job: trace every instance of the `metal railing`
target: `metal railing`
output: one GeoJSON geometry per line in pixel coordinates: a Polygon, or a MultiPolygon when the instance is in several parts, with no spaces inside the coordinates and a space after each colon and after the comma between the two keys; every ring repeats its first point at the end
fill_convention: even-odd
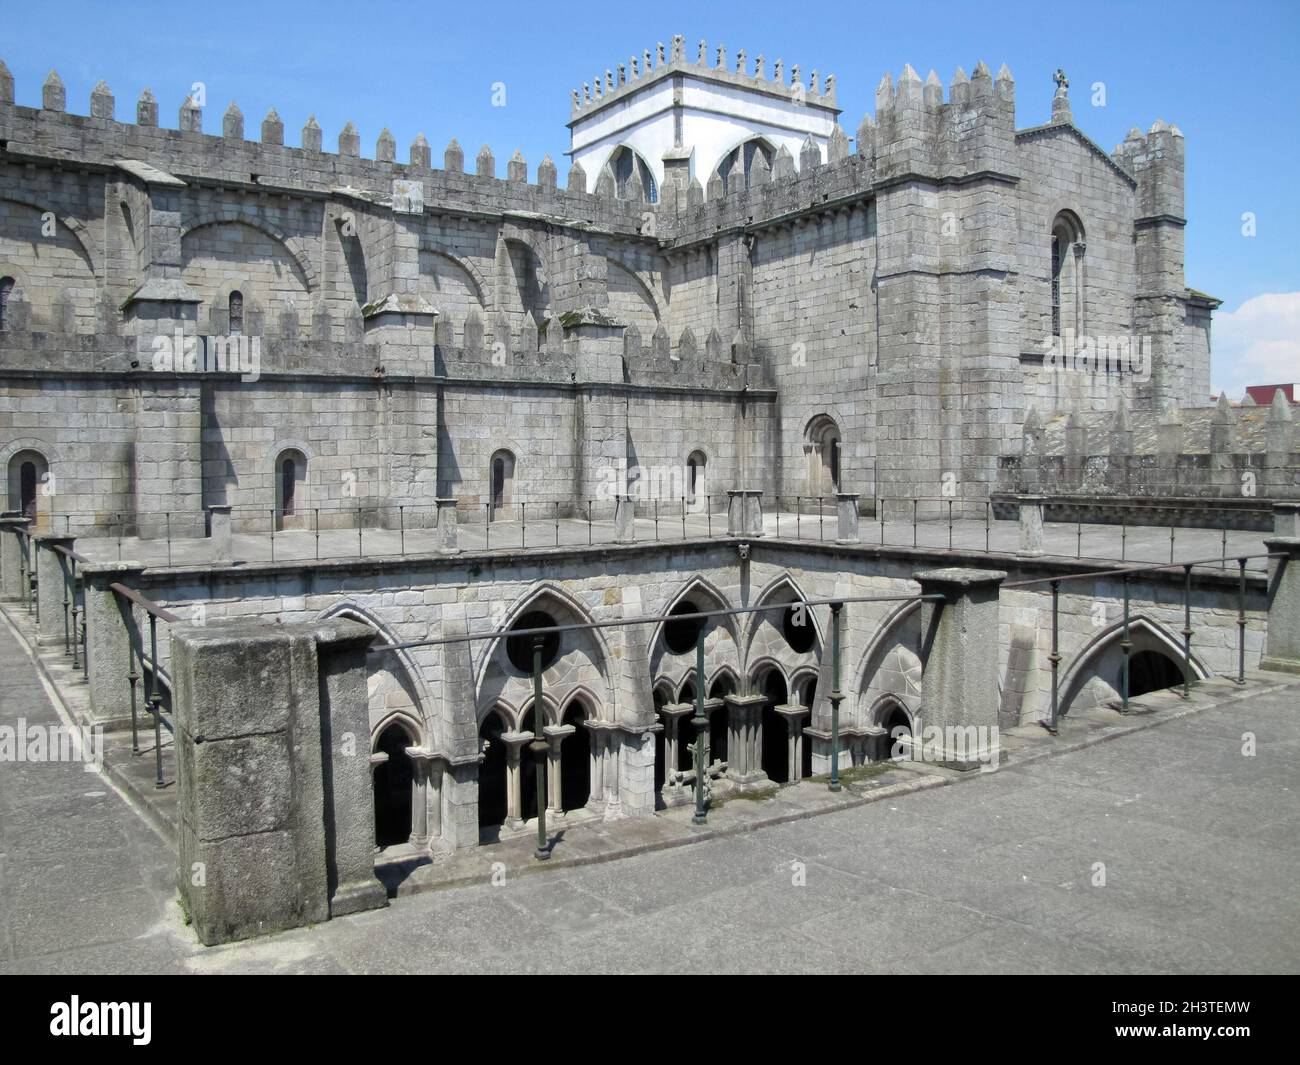
{"type": "MultiPolygon", "coordinates": [[[[616,499],[606,498],[439,504],[338,503],[289,509],[249,504],[231,506],[232,561],[312,561],[330,558],[403,556],[437,550],[445,513],[453,509],[462,550],[523,550],[617,543],[616,499]]],[[[1196,512],[1213,520],[1189,527],[1176,522],[1188,509],[1175,505],[1099,500],[1097,504],[1120,520],[1044,519],[1044,530],[1057,541],[1050,553],[1080,559],[1153,561],[1152,529],[1168,529],[1167,556],[1171,563],[1189,541],[1205,549],[1207,537],[1217,531],[1220,557],[1233,557],[1229,534],[1240,531],[1241,508],[1202,506],[1196,512]],[[1066,528],[1073,532],[1072,544],[1063,543],[1066,528]],[[1135,551],[1135,533],[1146,530],[1135,551]]],[[[997,518],[997,510],[1014,506],[1007,500],[911,495],[868,497],[861,512],[859,542],[884,547],[1017,551],[1017,518],[997,518]]],[[[635,517],[626,527],[625,542],[652,543],[729,536],[728,496],[704,494],[634,501],[635,517]]],[[[839,540],[838,504],[833,495],[774,496],[764,508],[766,531],[779,538],[822,542],[839,540]]],[[[206,563],[209,557],[191,546],[202,541],[201,532],[177,538],[181,517],[166,510],[152,519],[150,529],[158,538],[133,538],[131,556],[148,564],[206,563]]],[[[103,522],[88,514],[116,545],[116,559],[123,560],[132,524],[118,514],[103,522]]],[[[52,524],[61,520],[71,536],[74,515],[52,515],[52,524]]],[[[1058,505],[1046,497],[1044,511],[1058,505]]]]}
{"type": "MultiPolygon", "coordinates": [[[[695,624],[695,715],[690,724],[695,728],[696,742],[692,745],[695,807],[691,821],[700,826],[707,822],[706,780],[709,761],[709,719],[706,713],[704,646],[708,621],[722,617],[828,606],[831,620],[832,690],[828,695],[831,707],[829,791],[837,792],[842,789],[839,772],[840,706],[844,697],[841,688],[841,611],[845,604],[943,601],[941,593],[798,600],[690,613],[643,615],[636,617],[487,632],[374,645],[369,648],[371,655],[418,648],[501,639],[532,639],[532,661],[533,707],[543,707],[543,648],[547,638],[568,633],[634,625],[656,625],[669,622],[695,624]]],[[[537,844],[534,855],[539,862],[550,857],[546,828],[546,762],[550,745],[542,738],[540,715],[530,748],[536,763],[537,844]]]]}
{"type": "Polygon", "coordinates": [[[128,604],[127,679],[130,686],[132,755],[140,755],[137,707],[137,685],[142,679],[146,667],[139,627],[134,624],[134,607],[140,607],[148,618],[150,650],[148,665],[149,689],[144,701],[146,709],[153,719],[155,766],[155,789],[163,789],[166,785],[163,772],[162,729],[174,735],[174,726],[162,711],[162,699],[158,686],[160,670],[157,639],[157,624],[159,620],[172,624],[179,622],[179,618],[133,589],[119,583],[111,583],[108,588],[128,604]]]}
{"type": "Polygon", "coordinates": [[[1059,667],[1062,657],[1059,647],[1059,604],[1060,586],[1063,582],[1090,579],[1120,579],[1123,586],[1121,640],[1121,713],[1128,713],[1130,697],[1131,617],[1130,581],[1137,575],[1183,569],[1182,600],[1184,623],[1180,634],[1183,638],[1182,685],[1184,698],[1190,698],[1192,678],[1191,646],[1194,633],[1191,622],[1191,599],[1194,568],[1235,561],[1238,569],[1237,613],[1238,643],[1238,684],[1245,685],[1245,645],[1247,584],[1246,565],[1252,559],[1268,560],[1286,558],[1285,554],[1273,552],[1238,556],[1234,559],[1219,557],[1164,564],[1152,564],[1126,568],[1099,570],[1008,583],[1001,586],[1005,591],[1049,585],[1051,595],[1051,651],[1048,657],[1052,674],[1049,718],[1041,724],[1053,735],[1058,735],[1059,709],[1059,667]]]}

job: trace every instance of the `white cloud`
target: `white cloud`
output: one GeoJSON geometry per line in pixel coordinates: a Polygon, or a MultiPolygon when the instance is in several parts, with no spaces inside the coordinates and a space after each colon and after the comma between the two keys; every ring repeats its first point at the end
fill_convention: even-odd
{"type": "Polygon", "coordinates": [[[1212,377],[1215,390],[1226,389],[1230,399],[1240,400],[1247,385],[1277,384],[1300,381],[1300,292],[1263,294],[1249,299],[1234,311],[1216,313],[1213,318],[1212,335],[1212,377]]]}

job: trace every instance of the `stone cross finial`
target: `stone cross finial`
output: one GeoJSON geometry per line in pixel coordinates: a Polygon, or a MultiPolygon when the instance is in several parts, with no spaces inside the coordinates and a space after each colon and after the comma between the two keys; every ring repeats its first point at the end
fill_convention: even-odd
{"type": "Polygon", "coordinates": [[[643,51],[643,61],[642,68],[645,73],[649,74],[652,68],[651,52],[647,49],[643,51]]]}
{"type": "Polygon", "coordinates": [[[1057,122],[1072,122],[1072,117],[1068,93],[1069,82],[1063,70],[1059,68],[1053,77],[1057,87],[1053,97],[1052,110],[1052,121],[1057,122]]]}
{"type": "Polygon", "coordinates": [[[660,41],[657,45],[656,49],[657,65],[663,65],[665,61],[665,45],[660,41]]]}
{"type": "Polygon", "coordinates": [[[701,39],[698,47],[697,62],[704,65],[707,61],[706,51],[707,49],[706,41],[701,39]]]}
{"type": "Polygon", "coordinates": [[[737,53],[737,62],[736,71],[742,74],[746,72],[746,65],[747,55],[746,50],[742,48],[737,53]]]}
{"type": "Polygon", "coordinates": [[[631,59],[631,64],[632,76],[634,79],[639,77],[640,72],[639,69],[639,61],[637,57],[633,56],[631,59]]]}
{"type": "Polygon", "coordinates": [[[761,54],[755,59],[755,68],[754,75],[756,78],[761,79],[765,77],[765,57],[761,54]]]}
{"type": "Polygon", "coordinates": [[[622,86],[627,82],[626,73],[626,66],[620,62],[617,67],[617,85],[622,86]]]}

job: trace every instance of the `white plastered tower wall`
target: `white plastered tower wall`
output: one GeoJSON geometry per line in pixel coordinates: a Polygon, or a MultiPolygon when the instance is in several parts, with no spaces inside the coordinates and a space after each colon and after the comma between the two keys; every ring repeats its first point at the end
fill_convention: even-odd
{"type": "Polygon", "coordinates": [[[617,77],[609,70],[595,83],[573,91],[570,158],[585,173],[586,191],[594,192],[602,170],[619,146],[628,146],[642,158],[661,187],[667,178],[665,157],[690,158],[684,180],[696,179],[704,187],[720,164],[734,148],[756,137],[765,140],[775,155],[783,146],[798,165],[801,150],[810,136],[824,159],[840,110],[836,107],[833,75],[822,82],[814,70],[805,85],[798,64],[788,68],[779,60],[770,64],[761,56],[751,61],[741,50],[729,70],[725,46],[718,47],[714,63],[705,62],[706,46],[702,40],[695,62],[686,58],[683,37],[674,37],[671,52],[652,67],[650,51],[633,66],[620,63],[617,77]]]}

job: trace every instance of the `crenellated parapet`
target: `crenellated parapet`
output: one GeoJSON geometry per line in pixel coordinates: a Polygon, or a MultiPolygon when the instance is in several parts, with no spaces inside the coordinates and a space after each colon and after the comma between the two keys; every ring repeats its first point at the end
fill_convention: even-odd
{"type": "Polygon", "coordinates": [[[803,105],[836,108],[835,76],[829,73],[823,78],[815,68],[804,77],[798,63],[787,66],[780,57],[771,63],[761,53],[751,59],[743,47],[731,58],[725,43],[711,49],[703,38],[689,52],[684,36],[676,35],[667,50],[662,42],[601,73],[571,91],[571,113],[576,118],[623,101],[647,86],[680,73],[706,78],[720,84],[793,100],[803,105]]]}
{"type": "Polygon", "coordinates": [[[93,172],[113,170],[121,159],[141,161],[164,173],[224,183],[233,188],[254,188],[315,196],[336,188],[356,188],[387,198],[394,180],[419,180],[425,183],[424,201],[432,211],[443,208],[489,215],[509,211],[540,212],[635,235],[642,224],[637,205],[588,194],[581,183],[560,187],[554,165],[547,156],[530,181],[527,162],[516,152],[500,177],[489,149],[466,174],[462,152],[454,139],[444,157],[445,170],[432,169],[429,143],[422,133],[409,146],[407,161],[399,161],[396,141],[386,128],[377,135],[373,155],[364,154],[361,132],[349,121],[336,136],[336,151],[327,150],[325,134],[313,115],[302,127],[297,148],[285,144],[284,122],[273,107],[256,127],[260,140],[250,140],[243,113],[233,101],[223,110],[220,134],[203,133],[203,109],[188,95],[178,109],[176,129],[160,125],[158,102],[149,88],[143,91],[135,110],[135,123],[120,120],[111,89],[101,81],[91,93],[87,115],[69,113],[62,81],[53,70],[42,87],[41,108],[15,105],[12,74],[4,66],[0,75],[0,139],[5,143],[4,158],[53,166],[73,166],[93,172]]]}

